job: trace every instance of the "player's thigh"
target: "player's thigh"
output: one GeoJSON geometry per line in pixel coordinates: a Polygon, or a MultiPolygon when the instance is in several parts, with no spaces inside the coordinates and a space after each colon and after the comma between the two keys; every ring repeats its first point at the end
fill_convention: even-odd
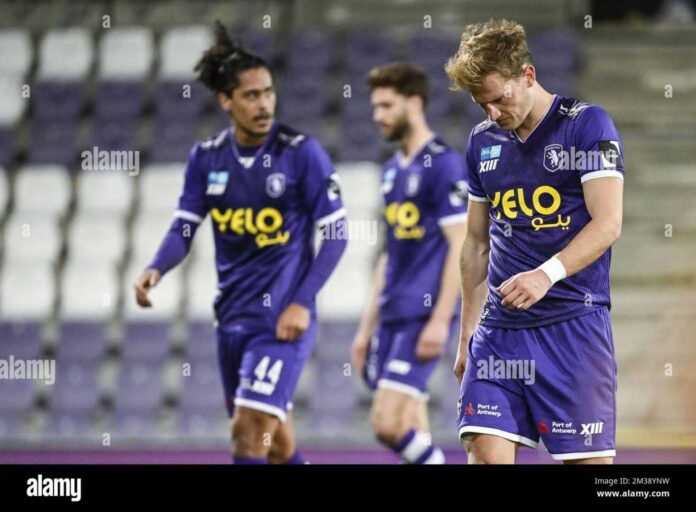
{"type": "Polygon", "coordinates": [[[483,434],[477,433],[471,433],[462,435],[462,440],[468,455],[468,464],[514,464],[519,446],[519,444],[515,442],[496,435],[483,434]]]}
{"type": "Polygon", "coordinates": [[[277,416],[255,409],[248,408],[243,406],[237,406],[234,411],[232,422],[232,437],[237,446],[246,449],[252,449],[257,448],[263,451],[270,447],[278,429],[280,422],[277,416]]]}
{"type": "Polygon", "coordinates": [[[380,388],[376,391],[371,411],[371,419],[374,426],[379,427],[408,425],[414,418],[413,411],[418,408],[419,399],[403,392],[387,388],[380,388]]]}

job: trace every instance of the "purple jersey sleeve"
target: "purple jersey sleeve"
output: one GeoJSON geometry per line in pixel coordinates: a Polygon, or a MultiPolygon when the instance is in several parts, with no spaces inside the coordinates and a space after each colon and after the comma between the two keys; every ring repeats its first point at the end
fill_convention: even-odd
{"type": "Polygon", "coordinates": [[[434,185],[438,224],[442,227],[452,224],[465,222],[467,209],[467,187],[463,159],[456,151],[452,150],[441,156],[437,164],[437,177],[434,185]]]}
{"type": "Polygon", "coordinates": [[[293,301],[310,309],[316,295],[331,275],[336,267],[347,245],[345,238],[327,238],[322,241],[320,249],[313,261],[308,273],[303,280],[296,293],[293,301]]]}
{"type": "Polygon", "coordinates": [[[466,174],[468,193],[468,199],[479,202],[487,202],[489,201],[486,194],[483,189],[477,170],[477,164],[478,160],[474,154],[473,135],[473,131],[468,140],[465,160],[466,174]]]}
{"type": "Polygon", "coordinates": [[[608,113],[601,108],[593,105],[584,110],[580,115],[577,121],[575,136],[576,151],[583,151],[585,155],[585,165],[579,166],[580,179],[582,183],[596,178],[607,177],[617,177],[623,179],[624,172],[622,159],[623,151],[622,142],[617,130],[608,113]]]}
{"type": "Polygon", "coordinates": [[[175,267],[184,260],[190,249],[193,238],[198,227],[197,223],[188,221],[180,218],[176,218],[164,238],[154,258],[147,268],[157,269],[163,277],[170,270],[175,267]]]}
{"type": "Polygon", "coordinates": [[[207,212],[206,201],[206,175],[200,169],[199,163],[200,157],[200,144],[196,144],[191,150],[185,172],[183,190],[179,200],[178,206],[175,212],[175,217],[199,223],[203,220],[207,212]]]}
{"type": "Polygon", "coordinates": [[[312,218],[319,227],[324,226],[344,217],[346,212],[341,199],[339,180],[328,155],[314,138],[309,138],[302,146],[298,156],[297,166],[303,181],[301,185],[304,202],[312,218]]]}

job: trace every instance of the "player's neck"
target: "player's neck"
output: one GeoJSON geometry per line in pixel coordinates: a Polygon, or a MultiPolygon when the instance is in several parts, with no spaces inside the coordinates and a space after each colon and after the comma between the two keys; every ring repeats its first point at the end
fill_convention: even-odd
{"type": "Polygon", "coordinates": [[[413,125],[411,127],[401,140],[399,145],[405,161],[411,161],[416,155],[423,147],[427,143],[431,140],[434,134],[425,123],[413,125]]]}
{"type": "Polygon", "coordinates": [[[525,141],[547,114],[554,100],[555,95],[549,93],[539,85],[537,85],[538,88],[535,92],[535,99],[534,104],[529,114],[523,122],[515,131],[520,140],[525,141]]]}
{"type": "Polygon", "coordinates": [[[238,146],[253,147],[262,145],[266,139],[268,134],[258,135],[250,133],[242,129],[233,128],[232,132],[236,143],[238,146]]]}

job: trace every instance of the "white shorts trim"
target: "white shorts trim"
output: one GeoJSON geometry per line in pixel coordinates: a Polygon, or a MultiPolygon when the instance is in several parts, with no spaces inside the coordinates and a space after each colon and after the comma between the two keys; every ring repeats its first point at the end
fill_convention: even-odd
{"type": "Polygon", "coordinates": [[[612,449],[613,450],[609,450],[590,452],[581,452],[558,454],[554,454],[549,452],[553,459],[558,460],[572,460],[592,458],[603,457],[616,457],[616,450],[612,449]]]}
{"type": "Polygon", "coordinates": [[[469,199],[476,202],[489,202],[489,199],[486,197],[482,197],[471,194],[469,191],[468,198],[469,199]]]}
{"type": "Polygon", "coordinates": [[[389,389],[404,393],[417,399],[427,401],[429,398],[429,394],[423,392],[417,388],[403,383],[387,379],[379,379],[377,383],[377,389],[382,388],[389,389]]]}
{"type": "Polygon", "coordinates": [[[319,219],[315,222],[316,226],[321,227],[334,222],[346,216],[346,209],[343,207],[319,219]]]}
{"type": "Polygon", "coordinates": [[[174,217],[183,219],[198,223],[201,223],[204,219],[200,216],[191,212],[186,211],[177,209],[174,213],[174,217]]]}
{"type": "Polygon", "coordinates": [[[505,439],[525,445],[531,448],[537,448],[538,443],[528,438],[512,433],[494,428],[478,426],[472,426],[464,426],[459,429],[459,435],[460,443],[463,443],[462,435],[466,433],[479,433],[493,435],[501,437],[505,439]]]}
{"type": "Polygon", "coordinates": [[[240,397],[235,397],[234,402],[235,406],[240,406],[270,414],[277,417],[282,423],[286,423],[287,416],[286,412],[279,408],[265,403],[240,397]]]}
{"type": "Polygon", "coordinates": [[[459,213],[446,216],[442,217],[438,220],[438,225],[442,227],[456,224],[465,223],[467,219],[467,213],[465,212],[463,213],[459,213]]]}
{"type": "Polygon", "coordinates": [[[587,173],[581,176],[581,184],[594,179],[608,177],[613,177],[621,179],[623,181],[624,179],[623,174],[615,170],[600,170],[587,173]]]}

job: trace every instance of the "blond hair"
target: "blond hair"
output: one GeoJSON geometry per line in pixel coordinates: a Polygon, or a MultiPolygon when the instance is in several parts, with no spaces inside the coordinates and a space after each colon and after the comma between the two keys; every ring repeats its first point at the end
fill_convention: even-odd
{"type": "Polygon", "coordinates": [[[498,72],[505,79],[520,77],[524,64],[533,64],[532,57],[527,46],[525,29],[522,25],[514,21],[492,19],[487,22],[467,26],[462,36],[459,49],[455,55],[448,60],[445,66],[445,70],[451,81],[451,89],[472,91],[480,86],[485,76],[493,72],[498,72]]]}

